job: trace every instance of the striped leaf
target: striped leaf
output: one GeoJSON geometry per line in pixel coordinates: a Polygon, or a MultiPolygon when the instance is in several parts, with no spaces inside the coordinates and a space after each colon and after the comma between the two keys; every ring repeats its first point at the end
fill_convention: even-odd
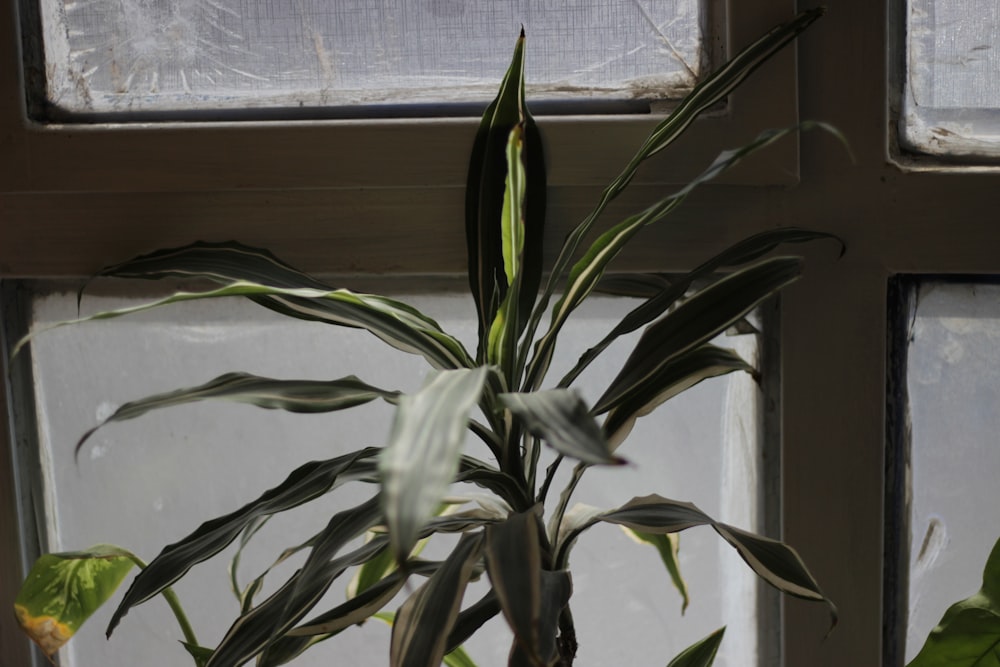
{"type": "Polygon", "coordinates": [[[689,604],[690,600],[686,583],[681,574],[679,563],[679,535],[675,533],[652,534],[622,527],[623,531],[632,539],[638,543],[651,545],[656,549],[670,577],[673,584],[682,597],[681,614],[685,612],[689,604]]]}
{"type": "Polygon", "coordinates": [[[542,558],[540,536],[541,527],[535,510],[511,514],[505,521],[487,527],[485,550],[486,564],[491,583],[505,617],[515,636],[515,641],[539,664],[548,664],[548,656],[541,654],[540,636],[541,586],[542,558]]]}
{"type": "Polygon", "coordinates": [[[599,414],[621,405],[624,401],[633,400],[650,386],[651,378],[679,356],[704,344],[738,320],[769,296],[798,278],[802,269],[802,259],[795,257],[778,257],[758,263],[729,275],[697,293],[647,329],[636,345],[620,372],[594,406],[594,413],[599,414]]]}
{"type": "Polygon", "coordinates": [[[443,332],[438,324],[405,304],[380,296],[355,293],[345,289],[330,291],[312,288],[284,288],[243,281],[239,281],[214,290],[199,292],[177,292],[165,298],[131,307],[101,312],[87,317],[60,322],[36,332],[18,342],[14,349],[14,355],[34,336],[43,331],[73,324],[115,318],[181,302],[215,298],[239,296],[249,298],[273,310],[291,317],[349,327],[366,329],[393,347],[402,351],[423,355],[435,368],[462,368],[472,366],[472,361],[459,341],[443,332]]]}
{"type": "MultiPolygon", "coordinates": [[[[571,371],[562,380],[558,386],[569,386],[584,369],[605,349],[620,336],[630,333],[651,322],[664,313],[688,292],[697,281],[707,278],[720,269],[728,267],[738,267],[759,259],[784,243],[800,243],[827,238],[839,241],[834,235],[795,228],[784,228],[761,232],[736,243],[684,275],[666,277],[657,275],[637,275],[633,274],[602,278],[597,289],[619,295],[646,298],[645,302],[626,315],[605,338],[583,355],[571,371]]],[[[841,255],[845,248],[841,242],[841,255]]]]}
{"type": "Polygon", "coordinates": [[[232,542],[246,527],[264,516],[287,510],[319,497],[337,486],[352,480],[371,479],[375,474],[374,458],[379,450],[374,447],[324,461],[312,462],[302,465],[290,474],[282,483],[236,511],[204,523],[194,532],[181,540],[166,547],[134,580],[111,618],[107,631],[109,636],[131,608],[150,599],[178,580],[193,566],[217,554],[232,542]]]}
{"type": "Polygon", "coordinates": [[[629,398],[609,412],[602,427],[612,452],[616,450],[627,437],[638,418],[649,414],[661,404],[706,379],[737,371],[755,373],[755,369],[733,351],[707,344],[688,351],[668,361],[653,374],[641,381],[629,398]]]}
{"type": "Polygon", "coordinates": [[[583,400],[575,391],[563,389],[533,392],[502,394],[498,397],[502,405],[509,410],[519,419],[530,434],[543,440],[559,453],[590,464],[624,464],[624,460],[613,455],[607,441],[583,400]]]}
{"type": "Polygon", "coordinates": [[[522,161],[523,143],[523,129],[519,124],[511,131],[507,151],[507,178],[501,220],[502,255],[504,272],[509,289],[503,298],[489,329],[487,345],[487,362],[499,367],[506,378],[512,381],[516,376],[517,344],[520,331],[519,321],[520,291],[525,238],[524,206],[526,185],[524,165],[522,161]]]}
{"type": "Polygon", "coordinates": [[[235,372],[225,374],[201,385],[155,395],[124,404],[105,420],[85,433],[76,446],[77,451],[91,435],[106,424],[136,418],[154,410],[211,399],[220,399],[249,404],[268,409],[278,409],[300,413],[319,413],[346,409],[380,398],[392,401],[400,392],[382,390],[351,376],[332,381],[276,379],[235,372]]]}
{"type": "Polygon", "coordinates": [[[557,645],[560,617],[567,604],[572,592],[572,580],[568,570],[551,571],[541,570],[541,604],[537,626],[537,634],[539,638],[539,646],[533,651],[529,650],[519,636],[514,636],[507,667],[537,667],[541,665],[553,666],[558,664],[557,645]]]}
{"type": "Polygon", "coordinates": [[[480,559],[483,541],[482,533],[465,534],[446,560],[423,586],[407,599],[396,615],[392,633],[390,656],[390,666],[395,667],[439,667],[448,648],[448,636],[458,616],[463,594],[476,563],[480,559]]]}
{"type": "MultiPolygon", "coordinates": [[[[626,187],[644,161],[670,145],[681,136],[697,117],[727,96],[755,70],[779,51],[826,11],[823,7],[802,12],[790,22],[780,25],[741,51],[728,62],[697,85],[675,110],[655,128],[621,173],[605,189],[596,208],[567,237],[560,251],[540,300],[532,313],[528,327],[529,338],[533,338],[543,315],[548,309],[549,301],[577,253],[578,249],[606,208],[626,187]]],[[[550,362],[553,342],[547,342],[536,349],[527,386],[533,389],[538,387],[550,362]]],[[[560,305],[554,309],[550,326],[545,338],[554,338],[569,312],[578,304],[577,295],[567,301],[563,298],[560,305]]],[[[687,193],[676,199],[674,195],[652,207],[664,209],[637,222],[641,227],[667,214],[687,193]]],[[[720,173],[715,167],[728,154],[724,152],[709,169],[681,192],[687,191],[720,173]]],[[[571,291],[573,279],[563,294],[571,291]]]]}
{"type": "Polygon", "coordinates": [[[459,613],[448,637],[447,646],[449,651],[453,650],[458,647],[475,633],[484,624],[501,612],[499,603],[492,588],[482,598],[472,605],[459,613]]]}
{"type": "Polygon", "coordinates": [[[188,280],[193,279],[202,279],[224,284],[235,282],[249,282],[276,287],[294,288],[305,287],[326,291],[331,289],[328,285],[287,264],[265,249],[251,247],[233,241],[213,243],[199,241],[185,246],[158,250],[102,269],[96,276],[156,280],[168,278],[188,280]]]}
{"type": "Polygon", "coordinates": [[[400,397],[388,445],[379,457],[379,470],[382,477],[382,499],[393,553],[398,563],[403,563],[417,541],[420,530],[432,516],[459,470],[463,443],[470,411],[477,403],[484,386],[488,369],[481,367],[476,369],[439,372],[417,393],[400,397]]]}
{"type": "MultiPolygon", "coordinates": [[[[484,344],[500,305],[506,297],[510,283],[505,271],[502,247],[501,220],[507,174],[506,148],[511,131],[517,126],[523,126],[524,156],[526,171],[525,215],[523,269],[516,310],[519,314],[518,332],[523,328],[524,320],[531,310],[541,281],[542,267],[542,246],[546,196],[546,178],[544,156],[540,133],[525,104],[524,89],[524,31],[516,43],[512,60],[496,98],[486,109],[477,132],[471,154],[467,181],[465,218],[468,253],[470,287],[476,304],[479,320],[479,339],[484,344]]],[[[478,359],[485,362],[486,349],[481,347],[478,359]]]]}
{"type": "Polygon", "coordinates": [[[725,632],[725,627],[720,629],[686,649],[669,663],[666,667],[709,667],[713,664],[725,632]]]}
{"type": "Polygon", "coordinates": [[[350,567],[363,563],[388,546],[384,538],[369,541],[359,548],[338,557],[340,550],[381,520],[380,500],[376,497],[358,506],[341,512],[333,516],[316,541],[302,567],[285,582],[278,590],[257,606],[240,616],[229,629],[215,650],[206,667],[234,667],[242,664],[262,652],[276,639],[282,636],[317,604],[335,579],[350,567]]]}
{"type": "Polygon", "coordinates": [[[633,499],[618,509],[607,512],[599,517],[600,521],[618,524],[637,531],[655,534],[675,533],[697,525],[711,525],[724,540],[731,544],[757,575],[782,592],[804,599],[827,602],[831,612],[832,622],[836,624],[836,607],[825,596],[795,550],[781,542],[753,534],[716,521],[691,504],[671,500],[655,495],[633,499]]]}
{"type": "Polygon", "coordinates": [[[581,258],[571,267],[563,295],[553,308],[548,329],[536,345],[525,385],[533,389],[537,388],[549,366],[557,337],[569,316],[594,290],[608,266],[641,229],[664,218],[679,206],[699,186],[710,181],[738,164],[744,159],[791,133],[816,127],[836,131],[821,123],[803,123],[795,127],[763,132],[753,141],[737,149],[723,151],[707,169],[681,189],[653,204],[643,211],[628,218],[600,235],[581,258]]]}

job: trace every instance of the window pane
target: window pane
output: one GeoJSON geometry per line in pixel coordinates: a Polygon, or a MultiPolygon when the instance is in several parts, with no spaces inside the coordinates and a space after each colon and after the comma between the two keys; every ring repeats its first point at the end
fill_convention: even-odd
{"type": "Polygon", "coordinates": [[[703,65],[705,9],[698,0],[674,0],[670,2],[586,0],[553,2],[434,0],[418,3],[395,0],[355,0],[288,2],[249,0],[42,0],[50,104],[64,111],[87,113],[266,107],[329,107],[407,103],[430,103],[491,100],[522,23],[528,31],[527,77],[537,97],[667,98],[692,85],[703,65]]]}
{"type": "MultiPolygon", "coordinates": [[[[330,415],[295,415],[224,403],[196,404],[159,411],[99,430],[73,463],[73,446],[82,433],[122,402],[151,393],[198,384],[226,371],[242,370],[263,375],[328,379],[354,374],[379,387],[414,390],[427,372],[419,357],[395,352],[367,333],[283,319],[250,303],[236,300],[186,304],[115,321],[60,328],[42,334],[32,343],[52,546],[63,551],[101,542],[119,543],[148,559],[206,519],[232,511],[274,485],[298,464],[385,442],[391,408],[377,404],[330,415]]],[[[680,600],[653,548],[634,544],[615,526],[599,526],[582,536],[573,556],[575,617],[580,644],[579,664],[602,665],[658,663],[722,625],[729,626],[717,666],[746,667],[758,653],[758,584],[736,553],[707,529],[692,529],[681,536],[681,565],[692,594],[691,606],[682,617],[680,600]]],[[[599,507],[616,507],[635,495],[654,493],[690,501],[727,522],[759,530],[763,471],[758,432],[758,387],[746,374],[703,383],[642,420],[620,452],[632,465],[589,472],[574,499],[599,507]]],[[[70,644],[66,665],[175,665],[182,661],[176,626],[161,600],[133,609],[109,643],[102,634],[111,609],[103,610],[70,644]]],[[[321,527],[337,508],[369,498],[371,488],[353,484],[307,507],[277,516],[251,544],[239,571],[244,584],[269,565],[284,547],[300,543],[321,527]]],[[[225,574],[232,547],[222,557],[198,566],[175,587],[205,645],[214,646],[238,611],[225,574]]],[[[297,665],[326,665],[333,654],[346,665],[386,665],[389,630],[371,621],[310,650],[297,665]]],[[[572,321],[553,375],[557,377],[619,320],[630,301],[596,297],[572,321]]],[[[444,329],[467,341],[476,334],[471,300],[445,292],[400,297],[433,315],[444,329]]],[[[505,664],[510,640],[504,621],[497,618],[467,648],[480,665],[505,664]]],[[[34,312],[36,326],[77,315],[75,291],[38,299],[34,312]]],[[[583,394],[593,401],[616,368],[610,359],[581,377],[583,394]]],[[[754,335],[726,337],[719,343],[755,357],[754,335]]],[[[108,297],[86,297],[85,312],[128,302],[108,297]]],[[[346,580],[336,583],[318,611],[343,600],[346,580]]],[[[270,591],[302,561],[295,559],[268,578],[270,591]]],[[[470,453],[489,457],[472,443],[470,453]]],[[[613,351],[619,362],[627,349],[613,351]]]]}
{"type": "Polygon", "coordinates": [[[906,660],[914,657],[949,605],[972,594],[981,587],[983,566],[1000,532],[1000,516],[996,511],[996,479],[1000,464],[1000,448],[995,437],[1000,430],[1000,365],[997,354],[1000,337],[1000,286],[987,284],[930,283],[920,286],[908,355],[908,387],[912,425],[912,507],[910,519],[909,616],[907,631],[906,660]]]}
{"type": "Polygon", "coordinates": [[[940,155],[1000,156],[1000,79],[995,75],[1000,67],[1000,6],[991,0],[908,0],[907,59],[903,97],[904,123],[902,140],[909,147],[922,152],[940,155]]]}

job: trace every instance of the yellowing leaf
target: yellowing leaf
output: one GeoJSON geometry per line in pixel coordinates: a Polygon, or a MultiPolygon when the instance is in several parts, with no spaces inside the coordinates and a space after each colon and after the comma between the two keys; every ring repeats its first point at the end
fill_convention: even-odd
{"type": "Polygon", "coordinates": [[[37,645],[50,657],[71,638],[87,619],[113,594],[136,561],[131,553],[112,545],[98,545],[84,551],[46,554],[36,561],[15,601],[15,614],[22,628],[37,645]]]}

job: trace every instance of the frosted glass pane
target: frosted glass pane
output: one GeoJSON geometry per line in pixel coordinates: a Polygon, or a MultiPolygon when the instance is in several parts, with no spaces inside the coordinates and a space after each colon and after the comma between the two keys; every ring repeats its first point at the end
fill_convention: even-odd
{"type": "MultiPolygon", "coordinates": [[[[194,529],[202,519],[230,512],[277,483],[298,464],[386,442],[390,407],[376,404],[336,414],[299,416],[222,403],[188,405],[158,412],[99,430],[74,466],[72,448],[82,432],[123,402],[151,393],[200,383],[225,371],[240,370],[280,377],[336,378],[352,373],[380,387],[414,390],[428,371],[420,357],[392,352],[368,333],[282,319],[248,302],[191,303],[126,319],[54,330],[40,335],[33,344],[47,502],[54,549],[73,549],[100,542],[122,543],[146,558],[194,529]]],[[[758,653],[757,581],[736,554],[707,528],[682,534],[681,561],[693,599],[686,615],[654,549],[633,544],[616,526],[598,526],[583,536],[573,555],[574,584],[573,611],[580,639],[580,665],[659,664],[718,627],[729,626],[718,667],[748,667],[758,653]]],[[[692,502],[733,524],[759,529],[761,452],[757,437],[758,389],[747,375],[704,382],[640,422],[621,452],[633,465],[588,473],[575,498],[598,507],[616,507],[631,497],[654,492],[692,502]]],[[[183,662],[176,625],[158,598],[131,611],[109,642],[102,635],[111,609],[100,612],[71,644],[63,663],[69,667],[172,666],[183,662]]],[[[244,582],[266,567],[284,546],[300,542],[322,527],[336,506],[368,499],[371,488],[342,487],[311,507],[277,516],[251,545],[239,574],[244,582]]],[[[175,587],[205,645],[215,645],[238,610],[225,579],[231,547],[219,558],[200,565],[175,587]]],[[[387,665],[389,629],[372,621],[310,650],[297,665],[328,665],[333,655],[340,665],[387,665]]],[[[571,323],[555,371],[564,370],[616,323],[629,302],[610,298],[594,299],[571,323]]],[[[403,296],[435,317],[445,329],[468,342],[476,333],[471,300],[453,293],[403,296]]],[[[497,618],[467,648],[481,666],[505,664],[510,639],[503,619],[497,618]]],[[[75,292],[41,298],[34,309],[37,325],[76,315],[75,292]]],[[[582,378],[584,393],[592,402],[602,387],[594,378],[609,379],[615,363],[606,361],[582,378]]],[[[754,336],[733,336],[719,341],[754,358],[754,336]]],[[[108,297],[86,297],[85,312],[122,303],[108,297]]],[[[323,610],[343,600],[346,580],[335,583],[323,610]]],[[[298,559],[270,576],[271,589],[298,565],[298,559]]],[[[473,443],[469,453],[489,456],[473,443]]]]}
{"type": "Polygon", "coordinates": [[[593,96],[616,98],[666,98],[691,85],[702,69],[705,10],[699,0],[572,0],[560,2],[432,0],[421,2],[398,0],[357,0],[277,2],[259,0],[46,0],[42,3],[50,102],[67,111],[88,112],[265,107],[304,107],[488,100],[494,95],[522,23],[528,32],[527,76],[536,97],[593,96]]]}
{"type": "Polygon", "coordinates": [[[1000,533],[1000,515],[995,511],[1000,454],[996,435],[1000,430],[1000,357],[1000,285],[943,284],[921,286],[908,357],[908,386],[912,424],[912,500],[910,546],[909,621],[907,631],[906,659],[911,660],[949,605],[981,588],[983,564],[1000,533]]]}
{"type": "Polygon", "coordinates": [[[937,154],[1000,156],[1000,76],[1000,7],[994,0],[908,0],[907,53],[903,106],[905,116],[904,140],[917,150],[937,154]]]}

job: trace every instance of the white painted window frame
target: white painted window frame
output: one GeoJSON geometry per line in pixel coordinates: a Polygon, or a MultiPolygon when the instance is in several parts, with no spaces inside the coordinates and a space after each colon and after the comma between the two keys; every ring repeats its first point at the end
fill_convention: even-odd
{"type": "MultiPolygon", "coordinates": [[[[725,244],[762,229],[791,224],[837,233],[847,242],[848,254],[840,260],[827,244],[808,246],[806,276],[783,293],[780,325],[783,537],[796,546],[840,609],[840,624],[828,638],[825,610],[796,600],[785,600],[782,628],[785,666],[883,665],[883,621],[887,284],[898,273],[1000,274],[1000,234],[995,218],[998,175],[993,167],[942,166],[899,152],[891,104],[901,43],[896,25],[902,1],[842,0],[783,57],[761,69],[718,116],[698,124],[691,135],[644,173],[626,206],[651,200],[669,183],[704,163],[719,147],[744,141],[761,128],[788,124],[797,118],[826,120],[839,128],[852,144],[853,162],[832,137],[814,131],[751,164],[729,181],[700,190],[670,221],[650,230],[619,266],[637,270],[688,268],[725,244]]],[[[13,15],[8,4],[0,13],[0,245],[0,276],[76,276],[150,248],[207,239],[235,238],[266,247],[311,272],[462,273],[463,266],[462,181],[474,120],[292,123],[280,126],[250,125],[69,128],[28,123],[22,113],[13,15]]],[[[603,180],[619,162],[618,145],[635,145],[647,119],[625,118],[544,119],[552,170],[550,250],[592,203],[603,180]]],[[[0,456],[0,606],[9,604],[21,570],[9,456],[0,456]]],[[[728,9],[734,46],[793,13],[795,2],[733,3],[728,9]],[[734,18],[751,4],[763,10],[738,22],[734,18]]],[[[9,614],[0,614],[0,662],[23,665],[24,647],[9,614]]]]}

